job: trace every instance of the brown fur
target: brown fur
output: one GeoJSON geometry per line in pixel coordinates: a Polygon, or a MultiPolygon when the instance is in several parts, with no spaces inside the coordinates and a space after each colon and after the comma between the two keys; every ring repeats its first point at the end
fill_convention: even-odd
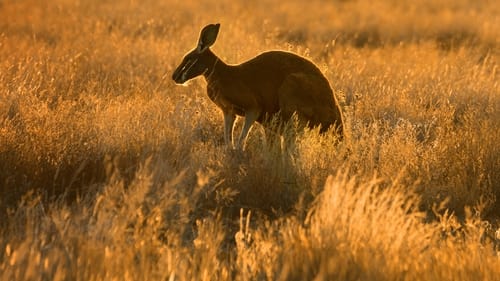
{"type": "MultiPolygon", "coordinates": [[[[248,61],[238,65],[227,65],[221,60],[208,48],[211,44],[201,49],[196,49],[187,56],[174,74],[173,79],[179,83],[183,83],[186,76],[194,76],[190,72],[194,72],[198,69],[204,69],[203,74],[207,82],[207,92],[210,99],[224,112],[226,142],[232,143],[232,131],[235,115],[245,116],[245,122],[237,146],[242,147],[250,128],[255,121],[262,123],[277,115],[281,121],[288,121],[295,112],[301,124],[312,126],[320,126],[320,132],[324,132],[334,126],[334,130],[342,139],[343,133],[343,123],[341,110],[328,81],[318,68],[311,61],[292,53],[281,51],[272,51],[263,53],[248,61]]],[[[200,36],[199,46],[203,46],[204,32],[211,27],[207,26],[200,36]]],[[[219,30],[217,25],[216,35],[219,30]]]]}

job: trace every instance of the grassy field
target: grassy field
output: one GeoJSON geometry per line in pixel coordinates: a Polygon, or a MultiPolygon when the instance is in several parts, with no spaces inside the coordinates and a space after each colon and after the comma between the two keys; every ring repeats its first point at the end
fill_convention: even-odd
{"type": "Polygon", "coordinates": [[[500,7],[495,0],[392,1],[260,0],[256,1],[98,0],[0,0],[0,280],[493,280],[500,276],[500,83],[500,7]],[[169,77],[186,52],[194,48],[202,26],[220,21],[220,35],[212,50],[228,63],[237,64],[271,48],[292,51],[313,60],[328,78],[341,104],[348,137],[338,146],[334,135],[319,135],[316,129],[286,134],[283,140],[290,143],[286,152],[264,136],[263,128],[254,125],[244,152],[228,150],[223,144],[222,112],[207,98],[204,78],[195,79],[185,87],[174,84],[169,77]]]}

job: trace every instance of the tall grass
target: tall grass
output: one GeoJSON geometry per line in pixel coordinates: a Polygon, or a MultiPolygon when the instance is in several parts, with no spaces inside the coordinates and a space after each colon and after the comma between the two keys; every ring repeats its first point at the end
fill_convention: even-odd
{"type": "Polygon", "coordinates": [[[396,1],[267,1],[104,1],[21,1],[0,1],[0,267],[1,280],[338,280],[494,280],[500,270],[500,200],[500,118],[498,5],[493,1],[419,1],[413,4],[396,1]],[[184,53],[194,46],[201,26],[210,22],[221,22],[221,33],[213,50],[229,63],[239,63],[269,49],[289,49],[314,61],[324,71],[341,103],[346,121],[347,137],[339,146],[334,135],[318,135],[317,129],[285,134],[286,153],[275,136],[265,136],[261,127],[252,128],[245,152],[230,151],[223,145],[222,114],[206,97],[204,80],[198,78],[185,87],[174,85],[169,76],[184,53]]]}

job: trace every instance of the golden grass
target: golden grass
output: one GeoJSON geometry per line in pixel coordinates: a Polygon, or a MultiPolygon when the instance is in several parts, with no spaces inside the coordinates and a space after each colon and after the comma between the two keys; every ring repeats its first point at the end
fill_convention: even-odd
{"type": "Polygon", "coordinates": [[[245,2],[225,1],[51,1],[0,1],[0,238],[0,280],[440,280],[494,280],[500,273],[500,111],[498,6],[495,1],[419,1],[412,4],[399,1],[288,1],[284,4],[269,0],[245,2]],[[286,134],[287,152],[282,152],[277,138],[264,138],[260,126],[253,127],[244,153],[227,150],[223,145],[222,114],[206,97],[204,80],[196,79],[186,87],[174,85],[169,76],[185,52],[194,47],[200,28],[209,22],[221,22],[221,33],[213,50],[229,63],[239,63],[269,49],[291,50],[312,59],[323,70],[339,98],[345,115],[348,138],[338,146],[334,135],[319,136],[315,130],[286,134]]]}

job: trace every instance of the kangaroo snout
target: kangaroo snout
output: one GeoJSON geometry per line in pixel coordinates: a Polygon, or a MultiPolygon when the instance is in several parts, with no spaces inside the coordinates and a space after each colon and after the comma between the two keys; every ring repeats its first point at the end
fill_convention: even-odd
{"type": "Polygon", "coordinates": [[[177,69],[176,68],[174,72],[172,75],[172,80],[177,84],[182,84],[186,82],[187,81],[185,75],[183,75],[183,71],[185,67],[181,64],[177,69]]]}
{"type": "Polygon", "coordinates": [[[172,79],[175,83],[180,84],[184,83],[180,80],[180,75],[177,71],[173,71],[175,72],[172,75],[172,79]]]}

